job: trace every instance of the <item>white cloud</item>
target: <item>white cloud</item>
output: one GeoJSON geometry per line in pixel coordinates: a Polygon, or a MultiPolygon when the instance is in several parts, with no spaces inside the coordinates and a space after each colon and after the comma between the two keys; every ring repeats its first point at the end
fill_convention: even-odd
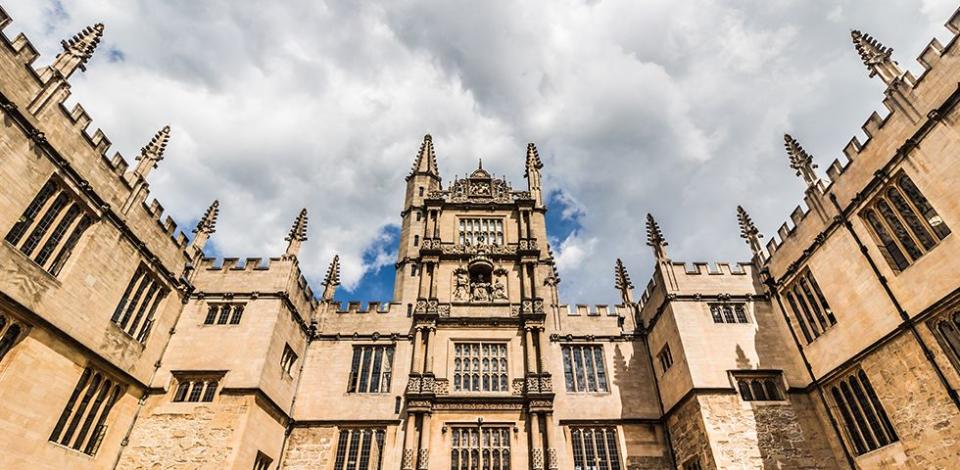
{"type": "Polygon", "coordinates": [[[530,0],[522,2],[415,2],[291,1],[282,3],[100,0],[15,0],[4,5],[15,21],[6,34],[23,29],[44,54],[37,64],[51,61],[61,39],[98,20],[107,24],[104,42],[85,73],[73,79],[75,94],[128,160],[161,125],[169,122],[175,131],[165,160],[151,178],[153,193],[182,224],[197,217],[214,197],[221,199],[222,213],[214,244],[230,256],[273,256],[282,252],[284,234],[301,206],[310,209],[310,240],[304,247],[302,265],[313,280],[320,280],[332,255],[340,252],[346,289],[356,285],[365,272],[388,266],[394,251],[382,246],[383,227],[398,222],[405,176],[424,132],[432,132],[446,182],[471,170],[482,156],[484,167],[521,185],[525,142],[536,141],[545,165],[546,191],[562,189],[565,210],[582,225],[556,247],[569,301],[590,303],[614,297],[610,272],[614,258],[622,257],[639,283],[652,267],[642,221],[647,211],[657,215],[677,259],[747,258],[748,252],[737,236],[733,207],[744,203],[764,231],[771,234],[801,197],[802,185],[787,168],[780,141],[783,131],[796,135],[825,168],[872,110],[880,108],[881,84],[869,78],[849,43],[849,29],[862,28],[894,47],[900,64],[916,69],[911,60],[934,34],[946,36],[941,26],[956,6],[946,1],[860,3],[706,0],[696,2],[608,0],[600,2],[530,0]]]}

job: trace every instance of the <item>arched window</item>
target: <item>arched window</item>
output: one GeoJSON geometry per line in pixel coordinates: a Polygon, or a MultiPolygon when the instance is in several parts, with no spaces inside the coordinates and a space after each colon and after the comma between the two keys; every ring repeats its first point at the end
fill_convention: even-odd
{"type": "Polygon", "coordinates": [[[780,395],[779,390],[775,382],[770,379],[768,379],[763,382],[766,393],[767,399],[775,401],[783,399],[780,395]]]}
{"type": "Polygon", "coordinates": [[[909,266],[909,262],[897,244],[887,231],[873,210],[866,210],[863,215],[879,239],[882,245],[883,251],[889,263],[896,267],[897,270],[902,270],[909,266]]]}
{"type": "Polygon", "coordinates": [[[751,390],[753,394],[755,400],[764,401],[768,399],[765,392],[762,382],[759,380],[751,380],[750,383],[751,390]]]}
{"type": "Polygon", "coordinates": [[[742,400],[747,401],[753,401],[753,396],[749,384],[745,381],[738,381],[738,387],[742,400]]]}
{"type": "Polygon", "coordinates": [[[0,360],[2,360],[18,340],[23,330],[20,324],[11,320],[9,320],[4,316],[0,315],[0,360]]]}
{"type": "Polygon", "coordinates": [[[838,380],[837,384],[831,387],[830,391],[845,428],[847,436],[855,451],[859,455],[879,448],[899,440],[886,413],[865,372],[858,370],[838,380]]]}

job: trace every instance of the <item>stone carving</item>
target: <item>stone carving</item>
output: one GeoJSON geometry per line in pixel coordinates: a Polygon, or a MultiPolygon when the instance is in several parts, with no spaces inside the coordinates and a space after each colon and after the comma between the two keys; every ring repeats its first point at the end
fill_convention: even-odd
{"type": "Polygon", "coordinates": [[[556,449],[548,449],[548,470],[558,470],[558,459],[556,449]]]}
{"type": "Polygon", "coordinates": [[[519,251],[539,250],[538,241],[534,237],[529,239],[523,239],[519,240],[517,247],[519,251]]]}
{"type": "Polygon", "coordinates": [[[419,450],[418,455],[418,467],[417,465],[418,470],[425,470],[429,468],[429,449],[424,448],[419,450]]]}
{"type": "Polygon", "coordinates": [[[446,255],[472,255],[481,252],[492,255],[515,255],[517,250],[517,245],[477,245],[479,244],[468,245],[444,244],[442,247],[442,253],[446,255]]]}
{"type": "MultiPolygon", "coordinates": [[[[479,270],[469,272],[461,267],[454,271],[451,299],[456,302],[471,302],[484,303],[508,301],[506,282],[507,271],[503,269],[494,269],[492,277],[490,271],[479,270]]],[[[486,269],[490,269],[489,260],[482,260],[483,264],[487,265],[486,269]]]]}
{"type": "Polygon", "coordinates": [[[534,448],[531,452],[532,458],[531,457],[532,462],[532,466],[534,470],[544,470],[544,459],[543,450],[538,448],[534,448]]]}
{"type": "Polygon", "coordinates": [[[514,378],[512,381],[512,395],[522,395],[523,393],[525,383],[525,379],[521,378],[514,378]]]}
{"type": "Polygon", "coordinates": [[[457,269],[454,274],[454,288],[453,299],[456,301],[464,301],[468,300],[469,287],[469,277],[467,271],[462,269],[457,269]]]}
{"type": "MultiPolygon", "coordinates": [[[[414,454],[413,449],[404,449],[402,458],[402,462],[401,469],[404,470],[413,470],[413,462],[414,454]]],[[[414,432],[408,429],[407,432],[414,432]]]]}

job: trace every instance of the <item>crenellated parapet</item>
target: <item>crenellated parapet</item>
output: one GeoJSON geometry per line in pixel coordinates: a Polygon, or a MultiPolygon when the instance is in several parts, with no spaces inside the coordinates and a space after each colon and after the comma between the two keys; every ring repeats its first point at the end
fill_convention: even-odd
{"type": "Polygon", "coordinates": [[[944,45],[934,37],[916,58],[922,69],[916,78],[910,71],[893,72],[897,66],[891,57],[892,50],[868,35],[854,31],[853,35],[857,53],[874,76],[882,78],[887,86],[882,102],[887,113],[872,112],[861,127],[863,137],[854,136],[842,150],[843,157],[833,160],[826,168],[826,177],[816,191],[806,191],[803,202],[791,212],[789,220],[784,222],[765,244],[770,257],[767,264],[776,278],[787,275],[799,266],[813,248],[820,244],[837,227],[839,210],[850,215],[870,196],[900,163],[916,150],[922,140],[960,101],[960,87],[942,85],[946,83],[956,84],[960,68],[960,50],[956,45],[960,27],[960,9],[945,23],[952,36],[944,45]]]}

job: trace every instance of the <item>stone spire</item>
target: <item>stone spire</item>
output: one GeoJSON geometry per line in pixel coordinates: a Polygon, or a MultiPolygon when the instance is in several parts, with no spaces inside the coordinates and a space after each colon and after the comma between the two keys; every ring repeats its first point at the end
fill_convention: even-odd
{"type": "Polygon", "coordinates": [[[64,51],[57,55],[51,67],[65,78],[69,78],[76,69],[85,70],[85,65],[92,55],[95,49],[101,40],[105,26],[101,23],[97,23],[84,29],[79,33],[67,40],[60,41],[64,51]]]}
{"type": "Polygon", "coordinates": [[[620,258],[617,258],[615,266],[615,287],[621,294],[621,298],[624,305],[629,305],[633,304],[633,297],[632,290],[634,287],[631,281],[628,273],[620,258]]]}
{"type": "Polygon", "coordinates": [[[288,243],[285,253],[285,257],[295,257],[298,255],[302,242],[307,240],[307,224],[308,220],[307,215],[307,209],[303,207],[293,224],[288,235],[285,239],[288,243]]]}
{"type": "Polygon", "coordinates": [[[193,231],[195,236],[191,243],[198,251],[202,251],[210,236],[215,232],[215,228],[219,212],[219,200],[214,200],[202,217],[193,231]]]}
{"type": "Polygon", "coordinates": [[[407,178],[407,182],[416,175],[424,175],[434,177],[439,181],[440,177],[431,135],[427,133],[424,137],[415,161],[410,173],[407,178]]]}
{"type": "Polygon", "coordinates": [[[340,284],[340,268],[339,255],[335,255],[327,271],[323,282],[324,288],[322,299],[325,301],[329,301],[333,300],[337,288],[340,284]]]}
{"type": "Polygon", "coordinates": [[[796,171],[796,175],[802,177],[809,188],[816,186],[820,181],[816,174],[815,170],[818,166],[814,164],[812,158],[802,147],[797,140],[787,133],[784,136],[785,147],[789,160],[790,167],[796,171]]]}
{"type": "Polygon", "coordinates": [[[538,207],[543,205],[541,186],[541,179],[540,170],[543,166],[536,147],[534,143],[529,143],[527,149],[525,175],[528,181],[528,190],[536,201],[538,207]]]}
{"type": "Polygon", "coordinates": [[[869,77],[879,76],[883,80],[885,84],[889,85],[897,79],[902,76],[903,72],[895,61],[892,60],[891,55],[894,49],[883,46],[879,41],[867,34],[862,33],[856,29],[851,32],[852,40],[856,50],[864,63],[870,72],[869,77]]]}
{"type": "Polygon", "coordinates": [[[660,261],[668,259],[666,247],[668,244],[665,240],[658,224],[652,215],[649,212],[646,217],[647,244],[653,248],[656,259],[660,261]]]}
{"type": "Polygon", "coordinates": [[[754,255],[755,260],[759,263],[764,261],[765,257],[762,246],[759,240],[762,236],[749,215],[742,206],[737,205],[737,216],[740,228],[741,237],[746,241],[754,255]]]}
{"type": "Polygon", "coordinates": [[[157,132],[147,145],[141,149],[140,153],[136,158],[139,162],[133,173],[144,179],[146,179],[150,172],[157,167],[157,163],[162,160],[165,150],[170,138],[171,128],[167,125],[157,132]]]}

